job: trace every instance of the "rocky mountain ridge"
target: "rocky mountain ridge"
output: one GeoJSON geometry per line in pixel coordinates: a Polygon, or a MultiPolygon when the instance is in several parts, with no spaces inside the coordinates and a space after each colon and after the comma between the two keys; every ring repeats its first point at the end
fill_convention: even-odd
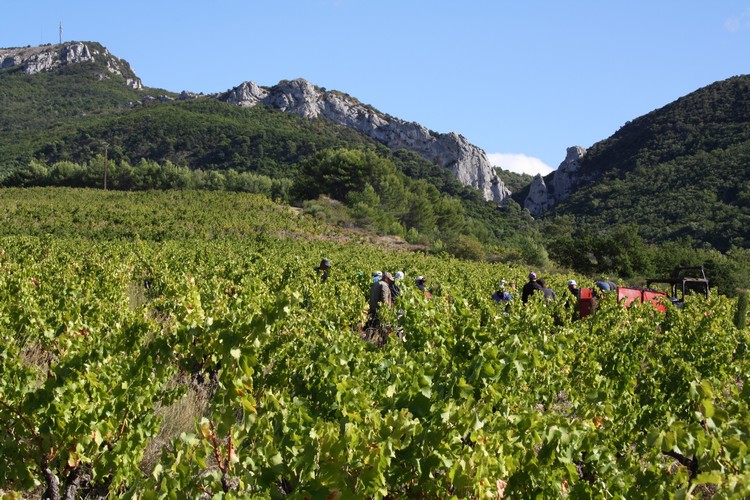
{"type": "MultiPolygon", "coordinates": [[[[104,47],[96,43],[82,42],[67,42],[69,43],[18,48],[0,48],[0,69],[3,69],[20,66],[25,74],[33,74],[50,71],[65,65],[89,62],[102,62],[106,67],[109,73],[123,77],[127,86],[137,90],[143,88],[141,80],[134,73],[127,62],[114,56],[104,47]]],[[[103,79],[109,76],[101,73],[98,78],[103,79]]]]}
{"type": "MultiPolygon", "coordinates": [[[[414,122],[407,122],[381,112],[342,92],[325,90],[303,79],[288,80],[271,87],[263,87],[249,80],[225,92],[206,96],[183,92],[177,99],[190,99],[200,97],[214,98],[238,106],[249,107],[261,104],[310,119],[323,118],[360,132],[394,150],[408,149],[449,170],[463,184],[478,189],[486,200],[502,203],[510,196],[510,192],[483,150],[472,144],[462,135],[454,132],[438,133],[414,122]]],[[[107,70],[98,73],[96,78],[105,79],[115,75],[122,77],[128,87],[138,90],[145,90],[140,78],[135,75],[127,61],[117,58],[98,42],[68,42],[61,44],[50,44],[36,47],[0,48],[0,69],[19,68],[28,75],[51,71],[71,64],[96,63],[107,70]]],[[[535,188],[537,194],[528,198],[528,202],[523,204],[537,215],[557,201],[550,198],[552,192],[561,193],[563,188],[548,189],[540,178],[535,188]]],[[[146,94],[140,101],[127,103],[129,107],[157,100],[167,102],[175,98],[167,96],[154,97],[146,94]]],[[[557,182],[564,183],[562,174],[557,182]]]]}
{"type": "Polygon", "coordinates": [[[510,194],[502,180],[497,176],[484,151],[468,142],[464,136],[453,132],[444,134],[434,132],[417,123],[407,122],[382,113],[342,93],[326,91],[301,78],[290,81],[284,81],[270,88],[260,86],[253,82],[246,82],[218,96],[221,100],[239,106],[250,107],[260,104],[266,105],[310,119],[325,118],[341,125],[349,127],[374,139],[392,149],[408,149],[416,152],[433,162],[450,170],[460,182],[478,189],[488,201],[503,202],[510,194]]]}

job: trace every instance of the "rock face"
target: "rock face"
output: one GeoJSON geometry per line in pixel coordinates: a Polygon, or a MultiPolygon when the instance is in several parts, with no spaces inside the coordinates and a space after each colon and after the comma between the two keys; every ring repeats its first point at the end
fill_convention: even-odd
{"type": "Polygon", "coordinates": [[[580,160],[586,155],[586,149],[579,146],[567,148],[566,159],[560,164],[557,170],[553,172],[552,181],[556,202],[566,199],[571,195],[578,182],[580,174],[580,160]]]}
{"type": "Polygon", "coordinates": [[[484,151],[468,142],[465,137],[455,133],[442,134],[431,131],[416,123],[403,121],[380,112],[343,93],[325,91],[302,79],[291,81],[284,81],[271,88],[264,88],[253,82],[246,82],[217,97],[222,100],[240,106],[250,107],[260,103],[307,118],[326,118],[338,124],[352,128],[380,142],[393,150],[406,149],[416,152],[431,161],[450,170],[460,182],[478,189],[487,200],[501,202],[511,194],[496,174],[484,151]]]}
{"type": "Polygon", "coordinates": [[[539,216],[560,202],[570,197],[576,186],[580,184],[582,177],[580,169],[580,160],[586,155],[586,150],[578,145],[567,149],[566,159],[560,164],[557,170],[549,174],[544,178],[540,175],[535,176],[530,186],[528,194],[524,201],[523,205],[533,216],[539,216]]]}
{"type": "Polygon", "coordinates": [[[529,187],[528,195],[524,201],[523,207],[529,210],[530,213],[534,216],[539,216],[554,205],[554,198],[541,174],[537,174],[533,179],[529,187]]]}
{"type": "MultiPolygon", "coordinates": [[[[127,86],[136,89],[142,89],[142,82],[134,73],[127,62],[111,55],[107,49],[97,44],[92,44],[81,42],[69,42],[69,43],[22,48],[0,49],[0,68],[8,68],[16,66],[21,66],[25,74],[32,74],[49,71],[66,65],[100,61],[104,63],[109,73],[118,75],[124,78],[127,86]]],[[[98,74],[100,79],[109,78],[108,74],[98,74]]]]}

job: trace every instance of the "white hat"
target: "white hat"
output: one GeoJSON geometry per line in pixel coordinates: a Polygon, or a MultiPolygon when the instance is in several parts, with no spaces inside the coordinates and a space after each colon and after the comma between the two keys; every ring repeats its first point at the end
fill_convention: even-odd
{"type": "Polygon", "coordinates": [[[577,286],[577,282],[574,280],[572,279],[568,281],[568,286],[577,286]]]}
{"type": "Polygon", "coordinates": [[[395,279],[399,280],[404,278],[405,275],[403,271],[397,271],[395,274],[395,279]]]}

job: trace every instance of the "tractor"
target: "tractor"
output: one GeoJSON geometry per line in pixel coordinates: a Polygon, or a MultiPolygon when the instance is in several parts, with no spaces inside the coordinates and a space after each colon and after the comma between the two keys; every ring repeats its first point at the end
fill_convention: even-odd
{"type": "Polygon", "coordinates": [[[704,268],[700,265],[695,267],[676,267],[669,278],[656,278],[647,280],[646,286],[649,287],[653,284],[666,284],[670,286],[669,300],[675,305],[679,307],[683,304],[686,295],[699,293],[708,299],[710,288],[710,283],[705,274],[704,268]]]}

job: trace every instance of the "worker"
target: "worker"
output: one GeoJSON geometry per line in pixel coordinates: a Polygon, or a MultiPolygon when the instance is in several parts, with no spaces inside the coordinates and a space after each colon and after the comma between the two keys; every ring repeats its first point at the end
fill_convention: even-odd
{"type": "Polygon", "coordinates": [[[595,286],[601,291],[610,291],[610,283],[604,280],[600,280],[595,282],[595,286]]]}
{"type": "Polygon", "coordinates": [[[569,311],[572,303],[573,309],[571,319],[574,320],[578,319],[579,309],[580,290],[575,279],[570,279],[567,283],[567,289],[569,293],[565,294],[566,296],[564,308],[569,311]]]}
{"type": "Polygon", "coordinates": [[[529,281],[523,286],[522,291],[522,301],[525,305],[527,303],[530,296],[536,291],[542,288],[537,281],[537,276],[535,272],[531,272],[529,275],[529,281]]]}
{"type": "Polygon", "coordinates": [[[540,290],[543,294],[546,302],[552,301],[556,301],[557,299],[555,292],[550,288],[547,287],[544,279],[538,279],[537,281],[540,286],[540,290]]]}
{"type": "Polygon", "coordinates": [[[418,276],[416,280],[415,279],[415,284],[418,289],[423,292],[426,298],[430,298],[431,297],[431,293],[426,289],[426,283],[427,279],[423,276],[418,276]]]}
{"type": "Polygon", "coordinates": [[[331,266],[331,261],[327,258],[323,258],[319,266],[314,269],[320,276],[320,282],[324,282],[327,280],[331,266]]]}
{"type": "Polygon", "coordinates": [[[568,289],[571,295],[577,299],[579,298],[580,291],[578,287],[577,282],[573,279],[567,281],[568,289]]]}
{"type": "Polygon", "coordinates": [[[395,301],[401,292],[401,287],[400,283],[401,283],[405,276],[404,271],[399,271],[395,273],[393,282],[390,286],[392,300],[395,301]]]}
{"type": "Polygon", "coordinates": [[[394,279],[390,272],[384,272],[381,279],[371,285],[369,300],[368,322],[370,327],[376,327],[379,325],[378,312],[382,304],[386,304],[389,308],[392,304],[392,298],[390,285],[393,283],[394,279]]]}
{"type": "Polygon", "coordinates": [[[513,297],[512,293],[507,289],[507,284],[506,280],[501,280],[498,285],[497,290],[493,294],[491,298],[497,302],[505,305],[505,313],[508,314],[513,297]]]}
{"type": "Polygon", "coordinates": [[[569,309],[572,303],[575,307],[577,304],[577,302],[580,296],[580,290],[578,287],[576,280],[572,279],[567,281],[567,286],[568,294],[566,294],[565,307],[567,309],[569,309]]]}
{"type": "Polygon", "coordinates": [[[614,282],[607,280],[600,280],[595,282],[594,296],[598,296],[597,289],[602,292],[617,291],[618,287],[614,282]]]}

